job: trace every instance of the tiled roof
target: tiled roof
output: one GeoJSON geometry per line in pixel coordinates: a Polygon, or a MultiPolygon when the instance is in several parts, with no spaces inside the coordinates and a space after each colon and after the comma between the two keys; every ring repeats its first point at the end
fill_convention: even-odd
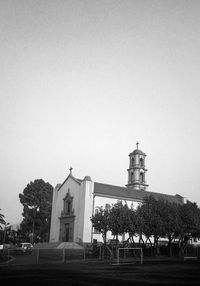
{"type": "Polygon", "coordinates": [[[139,190],[134,190],[130,188],[123,187],[105,184],[95,182],[94,185],[94,194],[97,195],[109,197],[115,197],[121,199],[127,199],[139,201],[143,201],[144,197],[152,195],[156,199],[162,198],[163,199],[172,203],[176,203],[180,204],[183,203],[183,199],[184,198],[179,195],[170,195],[159,193],[147,191],[139,190]]]}
{"type": "MultiPolygon", "coordinates": [[[[157,199],[162,198],[172,203],[179,203],[179,204],[183,203],[183,199],[184,198],[179,195],[171,195],[153,192],[141,190],[132,190],[134,189],[124,187],[111,185],[107,184],[97,183],[99,182],[94,182],[94,194],[96,195],[108,197],[112,197],[122,199],[139,201],[143,201],[144,197],[152,195],[153,196],[157,199]]],[[[82,179],[78,179],[74,177],[70,174],[64,181],[62,184],[58,184],[56,187],[57,191],[59,191],[67,180],[70,177],[76,181],[76,182],[80,184],[84,181],[82,179]]]]}

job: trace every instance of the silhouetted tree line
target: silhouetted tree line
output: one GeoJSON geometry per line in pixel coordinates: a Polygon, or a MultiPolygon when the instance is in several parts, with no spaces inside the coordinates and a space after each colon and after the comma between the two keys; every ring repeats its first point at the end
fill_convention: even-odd
{"type": "Polygon", "coordinates": [[[106,244],[107,232],[111,231],[115,239],[118,239],[118,235],[128,234],[127,242],[133,245],[136,244],[134,240],[137,236],[140,245],[144,246],[148,244],[156,250],[158,250],[158,244],[159,238],[168,238],[168,248],[169,254],[171,254],[172,244],[176,241],[178,248],[178,254],[182,253],[191,238],[200,238],[200,210],[196,204],[189,201],[185,204],[181,204],[171,203],[162,199],[156,200],[152,195],[144,198],[143,203],[139,205],[137,209],[134,209],[133,206],[129,207],[121,201],[119,201],[110,208],[106,208],[100,207],[91,219],[94,229],[102,234],[104,243],[104,246],[106,244]]]}

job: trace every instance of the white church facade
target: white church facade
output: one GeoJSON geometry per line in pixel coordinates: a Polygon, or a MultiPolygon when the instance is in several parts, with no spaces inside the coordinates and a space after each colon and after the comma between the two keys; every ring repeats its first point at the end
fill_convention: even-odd
{"type": "MultiPolygon", "coordinates": [[[[102,241],[102,237],[101,234],[96,233],[92,226],[91,219],[92,216],[99,207],[109,207],[116,203],[119,200],[125,203],[129,206],[131,205],[135,208],[143,202],[144,197],[152,195],[156,198],[162,197],[164,199],[171,202],[183,203],[184,199],[179,195],[169,195],[147,191],[148,186],[146,182],[146,174],[147,170],[145,166],[145,162],[146,154],[138,149],[138,142],[137,147],[133,152],[129,154],[128,184],[124,187],[94,182],[88,175],[83,179],[77,179],[72,174],[72,168],[70,168],[70,173],[63,183],[56,186],[53,193],[52,211],[51,218],[50,242],[76,242],[91,243],[94,239],[98,241],[102,241]]],[[[107,239],[112,239],[112,234],[108,233],[107,239]]]]}

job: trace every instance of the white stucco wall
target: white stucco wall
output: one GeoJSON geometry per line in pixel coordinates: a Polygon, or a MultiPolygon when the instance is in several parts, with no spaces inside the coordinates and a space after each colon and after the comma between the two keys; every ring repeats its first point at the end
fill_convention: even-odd
{"type": "Polygon", "coordinates": [[[55,213],[56,215],[57,197],[58,192],[57,191],[59,187],[59,185],[58,185],[54,188],[53,193],[52,208],[51,219],[50,236],[50,242],[55,242],[56,240],[55,241],[56,235],[56,227],[57,219],[55,213]]]}
{"type": "Polygon", "coordinates": [[[52,215],[51,227],[50,236],[50,241],[53,242],[57,242],[59,241],[60,229],[60,220],[61,212],[63,209],[64,204],[63,200],[67,193],[68,193],[68,189],[70,192],[70,196],[74,197],[73,198],[73,204],[72,208],[74,209],[75,220],[74,227],[74,240],[83,238],[83,229],[82,224],[83,226],[84,210],[83,205],[85,204],[81,203],[84,201],[83,196],[81,192],[81,185],[70,177],[67,178],[69,179],[67,179],[59,190],[59,191],[55,189],[53,198],[52,215]]]}
{"type": "Polygon", "coordinates": [[[91,181],[83,181],[82,186],[82,192],[84,193],[85,197],[84,213],[83,232],[83,241],[86,242],[92,242],[92,226],[91,219],[93,212],[93,197],[94,183],[91,181]]]}

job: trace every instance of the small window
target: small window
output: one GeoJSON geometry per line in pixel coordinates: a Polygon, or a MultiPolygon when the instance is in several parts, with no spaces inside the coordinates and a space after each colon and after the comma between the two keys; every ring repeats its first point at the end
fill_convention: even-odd
{"type": "Polygon", "coordinates": [[[68,215],[69,217],[69,215],[73,215],[73,197],[69,195],[71,194],[68,192],[63,200],[64,201],[64,205],[62,213],[62,216],[68,215]]]}
{"type": "Polygon", "coordinates": [[[140,183],[144,183],[144,173],[142,171],[140,174],[140,183]]]}
{"type": "Polygon", "coordinates": [[[67,204],[67,214],[70,214],[71,212],[71,201],[68,201],[67,204]]]}
{"type": "Polygon", "coordinates": [[[131,173],[131,184],[134,180],[134,173],[131,173]]]}

